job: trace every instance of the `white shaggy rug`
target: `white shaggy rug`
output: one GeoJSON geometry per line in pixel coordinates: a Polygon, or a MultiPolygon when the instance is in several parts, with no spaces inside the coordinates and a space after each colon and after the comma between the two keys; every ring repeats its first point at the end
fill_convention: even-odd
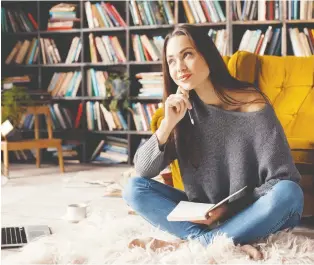
{"type": "Polygon", "coordinates": [[[216,238],[213,244],[206,249],[199,244],[191,241],[174,251],[154,252],[140,248],[128,249],[128,243],[133,239],[139,237],[155,236],[160,239],[174,239],[174,237],[154,228],[139,216],[131,215],[122,218],[116,216],[111,213],[101,213],[97,212],[78,224],[73,225],[71,229],[65,233],[61,234],[56,233],[48,237],[42,238],[29,244],[19,252],[4,259],[2,263],[7,265],[20,264],[208,264],[210,260],[214,261],[218,264],[256,264],[314,264],[314,240],[300,235],[295,235],[290,232],[281,232],[269,237],[267,241],[258,243],[264,256],[264,260],[255,262],[248,257],[238,246],[234,246],[230,240],[222,236],[216,238]]]}

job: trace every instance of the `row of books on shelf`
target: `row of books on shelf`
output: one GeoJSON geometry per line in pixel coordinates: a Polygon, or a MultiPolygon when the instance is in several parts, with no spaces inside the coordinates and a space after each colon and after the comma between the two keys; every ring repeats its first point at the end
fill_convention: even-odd
{"type": "Polygon", "coordinates": [[[283,1],[279,0],[266,1],[264,0],[251,0],[239,1],[233,0],[231,4],[233,20],[242,20],[240,21],[253,20],[263,21],[268,20],[279,20],[282,14],[281,13],[283,1]]]}
{"type": "MultiPolygon", "coordinates": [[[[57,103],[48,105],[49,107],[52,120],[52,126],[54,131],[59,129],[63,130],[75,128],[77,129],[86,126],[86,129],[90,131],[102,131],[129,130],[128,124],[122,111],[120,110],[111,110],[102,103],[98,102],[87,101],[86,103],[80,103],[78,106],[77,112],[73,114],[69,109],[57,103]]],[[[133,104],[128,109],[131,113],[134,121],[135,127],[137,131],[150,131],[150,125],[154,114],[157,109],[161,107],[161,103],[157,104],[152,103],[144,104],[138,102],[133,104]]],[[[21,118],[18,128],[23,129],[30,130],[34,129],[34,114],[24,114],[21,118]]]]}
{"type": "Polygon", "coordinates": [[[312,0],[288,0],[286,1],[287,5],[287,19],[290,20],[299,20],[297,19],[304,20],[309,20],[314,18],[314,1],[312,0]]]}
{"type": "MultiPolygon", "coordinates": [[[[97,164],[116,164],[127,163],[129,159],[128,140],[124,138],[115,136],[107,136],[102,140],[98,142],[95,148],[91,149],[87,156],[88,161],[97,164]]],[[[74,141],[67,141],[62,144],[62,152],[63,158],[67,163],[72,162],[79,163],[80,159],[81,151],[79,143],[71,143],[74,141]]],[[[9,151],[10,161],[15,161],[19,162],[28,161],[35,161],[36,151],[34,148],[29,150],[25,150],[9,151]]],[[[52,158],[58,158],[58,152],[57,148],[47,148],[43,155],[50,160],[52,158]]],[[[138,148],[146,142],[148,138],[142,138],[137,148],[138,148]]]]}
{"type": "Polygon", "coordinates": [[[282,5],[286,4],[286,18],[289,20],[299,20],[297,19],[305,20],[309,20],[314,18],[313,0],[286,0],[288,1],[274,0],[270,1],[266,0],[243,0],[245,1],[232,0],[231,4],[233,20],[243,20],[241,21],[250,20],[256,20],[260,21],[271,20],[280,20],[282,17],[282,5]]]}
{"type": "Polygon", "coordinates": [[[103,131],[107,130],[111,131],[118,130],[128,130],[128,127],[126,119],[125,119],[120,110],[115,111],[107,109],[103,103],[97,102],[87,101],[86,104],[86,109],[87,129],[90,131],[103,131]]]}
{"type": "MultiPolygon", "coordinates": [[[[48,86],[48,92],[54,97],[73,97],[77,96],[78,90],[80,86],[82,78],[82,73],[79,71],[72,71],[70,72],[56,72],[54,73],[48,86]]],[[[110,96],[115,96],[116,92],[113,85],[112,86],[106,85],[109,75],[107,71],[97,71],[92,68],[87,70],[87,96],[96,96],[106,98],[110,96]]]]}
{"type": "Polygon", "coordinates": [[[101,61],[105,63],[127,62],[125,54],[117,37],[118,36],[98,36],[94,37],[94,36],[91,32],[89,35],[90,52],[91,60],[92,63],[97,63],[101,61]]]}
{"type": "Polygon", "coordinates": [[[93,4],[89,1],[88,1],[84,3],[85,7],[86,16],[89,29],[90,28],[101,28],[122,27],[126,27],[127,25],[126,23],[119,13],[114,5],[108,2],[106,3],[102,2],[93,4]]]}
{"type": "Polygon", "coordinates": [[[69,72],[58,72],[54,73],[48,86],[48,92],[54,97],[75,97],[77,94],[81,83],[82,77],[82,75],[81,71],[73,71],[69,72]]]}
{"type": "Polygon", "coordinates": [[[148,38],[146,34],[141,35],[137,34],[132,34],[132,42],[135,59],[137,62],[150,61],[156,61],[161,60],[162,56],[162,51],[164,42],[164,38],[161,36],[155,36],[151,39],[148,38]]]}
{"type": "Polygon", "coordinates": [[[218,50],[221,55],[223,56],[227,55],[228,39],[228,34],[226,29],[217,30],[211,29],[208,32],[208,36],[212,39],[218,50]]]}
{"type": "Polygon", "coordinates": [[[289,28],[289,35],[292,45],[293,53],[297,56],[309,56],[314,55],[314,29],[305,28],[304,27],[303,32],[300,32],[298,28],[289,28]]]}
{"type": "MultiPolygon", "coordinates": [[[[239,45],[239,50],[245,50],[257,53],[261,55],[267,54],[270,55],[280,55],[280,47],[281,43],[280,39],[281,30],[272,28],[270,25],[264,34],[261,29],[255,30],[246,30],[239,45]]],[[[100,62],[109,63],[126,62],[126,57],[117,36],[95,36],[91,33],[89,36],[91,62],[96,63],[100,62]]],[[[162,54],[162,48],[164,44],[164,38],[161,36],[153,36],[151,40],[147,35],[132,34],[132,43],[134,55],[137,62],[153,61],[157,61],[161,60],[162,54]]],[[[13,63],[18,64],[32,64],[38,62],[39,44],[37,39],[33,37],[32,41],[26,40],[17,42],[6,58],[5,63],[9,64],[13,63]]],[[[43,64],[57,64],[63,61],[55,42],[52,38],[40,38],[42,56],[43,64]]],[[[217,30],[211,29],[208,32],[208,36],[212,38],[221,55],[227,55],[227,33],[226,29],[217,30]]],[[[82,47],[82,43],[79,37],[74,37],[64,63],[71,64],[69,63],[78,62],[82,47]]],[[[304,28],[304,32],[306,38],[302,37],[306,42],[306,46],[311,46],[312,41],[312,29],[304,28]]],[[[295,55],[301,56],[300,54],[293,49],[295,55]]],[[[288,28],[289,32],[299,30],[288,28]]],[[[309,53],[302,53],[306,57],[309,53]]],[[[294,38],[291,38],[290,32],[290,39],[294,42],[294,38]]]]}
{"type": "Polygon", "coordinates": [[[214,22],[212,23],[225,22],[226,18],[219,1],[215,0],[214,1],[208,0],[202,1],[204,0],[190,0],[186,1],[182,1],[185,13],[188,23],[194,24],[195,23],[199,23],[214,22]]]}
{"type": "MultiPolygon", "coordinates": [[[[277,28],[273,29],[272,26],[269,26],[264,35],[261,30],[246,30],[242,38],[239,48],[239,50],[251,52],[260,55],[268,54],[269,55],[280,55],[281,41],[281,29],[277,28]]],[[[310,56],[314,54],[314,30],[312,29],[304,28],[302,33],[298,28],[289,28],[289,36],[292,46],[293,52],[295,56],[310,56]]]]}
{"type": "Polygon", "coordinates": [[[256,30],[246,30],[242,38],[240,43],[239,50],[251,52],[260,55],[268,54],[269,55],[280,55],[281,41],[281,30],[282,29],[278,28],[273,29],[272,26],[269,26],[264,35],[260,29],[256,30]]]}
{"type": "MultiPolygon", "coordinates": [[[[77,96],[78,90],[82,79],[82,75],[80,71],[74,71],[70,72],[56,72],[54,73],[48,86],[48,92],[54,97],[73,97],[77,96]]],[[[100,97],[107,98],[111,96],[115,97],[118,93],[115,89],[115,85],[109,85],[107,82],[109,78],[109,75],[107,71],[98,71],[92,68],[87,70],[87,95],[90,97],[95,96],[100,97]]],[[[144,72],[142,73],[136,73],[135,76],[137,78],[140,85],[138,97],[152,97],[161,98],[163,91],[163,76],[162,72],[144,72]]]]}
{"type": "Polygon", "coordinates": [[[75,25],[75,23],[79,22],[80,20],[77,16],[77,4],[69,3],[59,3],[59,4],[52,6],[49,10],[49,17],[47,26],[47,30],[49,31],[68,30],[72,29],[75,25]]]}
{"type": "Polygon", "coordinates": [[[1,30],[4,32],[32,32],[38,29],[38,25],[32,14],[28,12],[28,13],[20,9],[12,9],[1,7],[1,30]]]}
{"type": "Polygon", "coordinates": [[[145,104],[138,102],[136,103],[132,103],[128,110],[131,112],[133,119],[135,125],[136,131],[150,131],[150,125],[154,114],[158,108],[162,107],[162,103],[149,103],[145,104]]]}
{"type": "Polygon", "coordinates": [[[173,2],[165,1],[144,1],[130,0],[129,7],[131,16],[134,25],[140,25],[138,26],[147,25],[154,25],[173,24],[175,23],[174,12],[172,6],[173,2]]]}
{"type": "Polygon", "coordinates": [[[23,64],[21,63],[30,64],[37,63],[38,61],[39,46],[37,38],[33,38],[31,41],[27,40],[27,39],[22,42],[23,41],[17,41],[17,42],[7,57],[5,61],[5,64],[9,64],[13,63],[18,64],[23,64]]]}

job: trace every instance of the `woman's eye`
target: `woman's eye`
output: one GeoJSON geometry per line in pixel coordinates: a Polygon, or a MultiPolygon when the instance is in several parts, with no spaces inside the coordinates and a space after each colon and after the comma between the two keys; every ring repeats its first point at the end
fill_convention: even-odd
{"type": "Polygon", "coordinates": [[[168,63],[169,65],[173,63],[175,61],[172,59],[168,61],[168,63]]]}
{"type": "Polygon", "coordinates": [[[184,58],[188,56],[188,55],[192,55],[192,53],[191,52],[188,52],[184,53],[184,58]]]}

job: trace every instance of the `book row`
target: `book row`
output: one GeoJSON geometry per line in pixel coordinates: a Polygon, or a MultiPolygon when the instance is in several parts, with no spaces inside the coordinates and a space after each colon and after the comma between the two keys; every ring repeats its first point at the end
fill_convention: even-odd
{"type": "Polygon", "coordinates": [[[38,25],[32,14],[28,12],[27,13],[24,11],[20,9],[12,9],[1,7],[1,31],[6,32],[30,32],[34,31],[38,29],[38,25]]]}
{"type": "MultiPolygon", "coordinates": [[[[281,55],[281,29],[277,28],[273,29],[270,25],[264,34],[261,30],[246,30],[242,38],[239,48],[239,50],[251,52],[260,55],[281,55]]],[[[289,28],[288,31],[293,53],[296,56],[310,56],[314,54],[314,29],[305,28],[300,32],[298,28],[289,28]]]]}
{"type": "Polygon", "coordinates": [[[199,0],[190,0],[186,1],[182,1],[185,13],[188,23],[194,24],[195,23],[199,23],[214,22],[212,23],[224,22],[226,21],[226,17],[223,11],[221,6],[221,2],[217,0],[212,1],[210,0],[201,1],[199,0]]]}

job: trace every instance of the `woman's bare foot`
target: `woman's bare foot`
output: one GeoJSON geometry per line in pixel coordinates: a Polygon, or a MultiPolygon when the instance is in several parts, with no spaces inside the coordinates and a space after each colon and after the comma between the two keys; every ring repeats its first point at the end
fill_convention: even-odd
{"type": "Polygon", "coordinates": [[[263,257],[261,252],[251,245],[246,244],[248,245],[243,245],[240,247],[241,249],[242,250],[249,255],[252,259],[257,260],[261,260],[263,257]]]}
{"type": "Polygon", "coordinates": [[[157,239],[150,237],[146,238],[140,239],[135,239],[130,242],[128,246],[129,248],[140,247],[145,249],[149,246],[153,251],[156,251],[158,249],[172,248],[174,250],[178,248],[184,241],[178,240],[180,241],[170,242],[169,242],[157,239]]]}

